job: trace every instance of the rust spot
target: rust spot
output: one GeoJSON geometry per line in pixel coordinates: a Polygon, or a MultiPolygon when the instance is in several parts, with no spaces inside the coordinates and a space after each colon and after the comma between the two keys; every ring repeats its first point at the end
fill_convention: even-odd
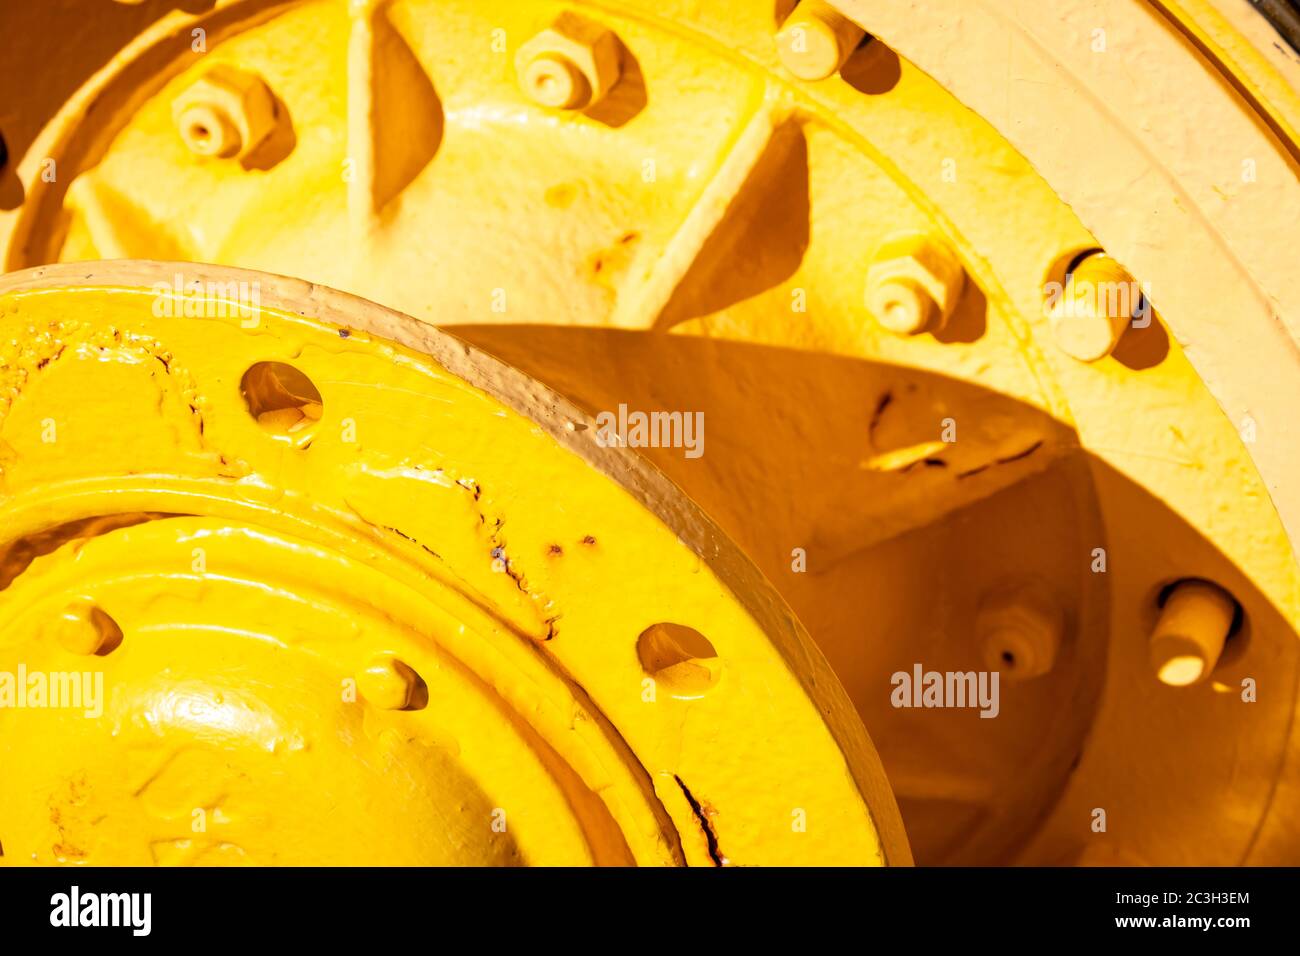
{"type": "Polygon", "coordinates": [[[66,347],[61,345],[52,356],[46,356],[39,359],[36,365],[37,370],[43,370],[50,362],[59,358],[64,354],[66,347]]]}
{"type": "Polygon", "coordinates": [[[595,537],[589,534],[582,538],[581,543],[588,546],[594,546],[597,542],[595,537]]]}
{"type": "Polygon", "coordinates": [[[604,273],[619,273],[627,269],[634,254],[634,245],[641,236],[638,232],[630,231],[619,235],[609,247],[597,250],[587,257],[587,268],[592,276],[600,276],[604,273]]]}
{"type": "Polygon", "coordinates": [[[471,478],[460,478],[456,483],[461,487],[471,492],[475,501],[479,500],[482,494],[482,490],[477,481],[471,478]]]}
{"type": "Polygon", "coordinates": [[[561,545],[557,544],[552,544],[548,546],[548,555],[563,555],[563,549],[561,545]]]}

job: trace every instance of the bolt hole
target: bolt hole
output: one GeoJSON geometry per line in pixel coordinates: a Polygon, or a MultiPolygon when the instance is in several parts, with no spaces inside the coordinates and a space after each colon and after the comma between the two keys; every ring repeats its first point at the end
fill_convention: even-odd
{"type": "Polygon", "coordinates": [[[96,607],[91,610],[91,624],[101,636],[101,644],[95,655],[100,657],[107,656],[122,645],[124,638],[123,632],[115,620],[100,608],[96,607]]]}
{"type": "Polygon", "coordinates": [[[427,684],[421,676],[407,665],[397,662],[409,668],[413,683],[408,703],[401,709],[405,711],[417,711],[425,709],[429,702],[429,690],[427,684]]]}
{"type": "Polygon", "coordinates": [[[1015,664],[1015,655],[1009,651],[1003,651],[1001,655],[1002,661],[1008,665],[1013,667],[1015,664]]]}
{"type": "Polygon", "coordinates": [[[658,623],[647,628],[638,636],[636,650],[643,671],[666,689],[671,696],[686,699],[701,697],[716,684],[721,670],[721,662],[713,645],[703,634],[693,628],[673,623],[658,623]]]}
{"type": "Polygon", "coordinates": [[[1245,620],[1244,611],[1239,601],[1225,589],[1213,582],[1203,578],[1181,578],[1167,584],[1161,588],[1158,594],[1156,604],[1158,608],[1163,609],[1170,596],[1179,585],[1190,582],[1198,582],[1214,586],[1231,598],[1234,606],[1233,618],[1226,640],[1230,640],[1241,632],[1245,620]]]}
{"type": "Polygon", "coordinates": [[[323,400],[319,391],[311,380],[303,372],[285,363],[271,361],[256,363],[247,370],[241,381],[241,392],[250,413],[263,430],[275,438],[303,448],[310,444],[312,426],[319,422],[323,413],[323,400]]]}
{"type": "Polygon", "coordinates": [[[1068,280],[1083,262],[1095,255],[1104,255],[1105,251],[1098,247],[1092,247],[1075,253],[1066,266],[1065,271],[1065,279],[1068,280]]]}
{"type": "Polygon", "coordinates": [[[1045,292],[1053,287],[1063,288],[1081,263],[1093,255],[1105,252],[1099,247],[1077,248],[1067,250],[1053,260],[1043,278],[1045,292]]]}

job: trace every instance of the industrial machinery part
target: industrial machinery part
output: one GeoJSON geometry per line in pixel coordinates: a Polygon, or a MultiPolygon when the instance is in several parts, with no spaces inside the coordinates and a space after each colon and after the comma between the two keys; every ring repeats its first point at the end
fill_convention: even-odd
{"type": "MultiPolygon", "coordinates": [[[[167,557],[210,535],[263,600],[320,604],[321,628],[345,638],[329,648],[277,632],[278,653],[350,674],[371,710],[418,722],[441,698],[410,650],[408,617],[373,624],[351,588],[298,592],[327,576],[278,557],[357,563],[334,524],[390,529],[403,560],[445,561],[493,615],[561,608],[549,641],[547,612],[512,631],[612,737],[651,841],[628,835],[631,817],[575,814],[564,859],[677,862],[902,862],[908,856],[858,719],[877,748],[916,860],[923,863],[1300,863],[1300,576],[1299,281],[1292,248],[1300,212],[1300,60],[1247,0],[787,0],[699,3],[688,0],[227,0],[197,9],[71,1],[0,11],[6,49],[0,81],[31,83],[32,95],[0,115],[11,158],[0,172],[0,263],[8,272],[14,402],[3,423],[5,471],[46,489],[13,554],[33,557],[0,593],[3,605],[51,624],[50,654],[130,646],[139,629],[219,631],[235,644],[171,662],[197,694],[262,692],[261,660],[242,689],[221,667],[269,648],[207,618],[250,612],[244,598],[194,603],[192,616],[154,595],[157,576],[225,590],[221,574],[168,571],[167,557]],[[339,441],[338,404],[360,402],[385,429],[347,454],[381,456],[391,488],[440,466],[493,495],[510,542],[458,535],[440,503],[458,490],[431,479],[359,496],[339,441]],[[190,281],[215,275],[188,262],[220,262],[285,296],[249,306],[265,326],[136,315],[135,302],[183,300],[190,281]],[[701,417],[699,442],[610,449],[597,422],[656,414],[701,417]],[[1001,677],[997,707],[931,707],[894,684],[974,671],[1001,677]],[[211,512],[155,500],[138,481],[217,454],[211,512]],[[447,370],[511,408],[500,425],[467,399],[430,412],[424,342],[447,370]],[[637,521],[614,565],[573,573],[602,494],[616,528],[637,521]],[[121,412],[145,367],[194,408],[158,406],[159,428],[121,412]],[[34,445],[30,429],[76,412],[122,445],[34,445]],[[128,506],[78,512],[77,481],[137,481],[128,506]],[[82,557],[139,621],[65,584],[82,557]],[[56,67],[41,40],[75,8],[96,30],[59,30],[61,80],[33,82],[56,67]],[[785,791],[797,752],[822,800],[815,815],[785,791]],[[673,728],[626,683],[640,674],[676,702],[673,728]],[[427,327],[443,326],[520,373],[448,346],[427,327]],[[838,836],[803,840],[826,813],[855,823],[838,836]],[[208,417],[239,424],[238,450],[207,434],[208,417]],[[763,577],[806,628],[829,667],[801,641],[763,577]],[[742,629],[663,610],[679,598],[742,629]],[[717,580],[691,599],[690,554],[717,580]],[[565,640],[583,622],[618,638],[565,640]],[[250,516],[231,505],[257,490],[264,509],[250,516]],[[559,657],[575,645],[601,649],[583,664],[559,657]],[[368,334],[331,339],[322,322],[368,334]],[[686,492],[690,507],[637,454],[686,492]]],[[[523,742],[578,776],[520,783],[519,800],[608,799],[545,728],[523,742]]],[[[308,679],[274,665],[274,710],[298,715],[308,679]]],[[[35,747],[91,728],[53,726],[7,746],[35,747]]],[[[182,765],[173,782],[186,803],[203,771],[182,765]]],[[[392,587],[387,563],[356,594],[392,587]]],[[[456,859],[495,860],[491,837],[456,859]]],[[[71,775],[52,758],[43,787],[71,775]]],[[[105,854],[136,845],[104,835],[105,854]]]]}
{"type": "Polygon", "coordinates": [[[0,673],[74,676],[78,706],[54,706],[58,677],[34,682],[0,712],[0,826],[6,863],[742,864],[903,862],[909,859],[893,796],[850,704],[814,646],[749,563],[672,485],[627,452],[599,446],[591,419],[522,375],[417,321],[301,281],[188,265],[183,288],[170,287],[168,266],[116,264],[41,268],[0,281],[4,373],[0,673]]]}

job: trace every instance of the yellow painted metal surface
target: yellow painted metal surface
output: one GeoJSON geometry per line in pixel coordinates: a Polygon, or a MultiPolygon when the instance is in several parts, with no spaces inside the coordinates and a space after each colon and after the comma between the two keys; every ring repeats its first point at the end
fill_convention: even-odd
{"type": "Polygon", "coordinates": [[[708,522],[629,455],[601,450],[659,513],[691,523],[691,545],[621,484],[556,441],[585,420],[512,371],[371,304],[252,274],[198,269],[189,293],[162,278],[185,266],[107,265],[0,282],[3,390],[0,429],[4,588],[0,593],[0,673],[29,675],[0,714],[0,821],[5,863],[743,864],[906,860],[891,796],[866,738],[841,725],[849,708],[834,683],[807,684],[824,665],[775,597],[723,541],[704,546],[708,522]],[[710,652],[646,654],[640,634],[662,623],[694,629],[710,652]],[[71,675],[85,706],[55,706],[34,696],[45,675],[71,675]],[[428,355],[389,341],[400,337],[474,368],[500,399],[462,381],[428,355]],[[705,686],[681,685],[678,671],[698,658],[718,676],[705,686]],[[247,387],[264,363],[288,365],[283,387],[247,387]],[[508,406],[528,389],[536,423],[508,406]]]}
{"type": "MultiPolygon", "coordinates": [[[[1295,80],[1240,15],[1214,0],[1074,0],[1053,4],[816,0],[793,3],[235,0],[192,15],[149,2],[158,21],[121,49],[83,38],[83,88],[19,130],[19,148],[0,189],[0,249],[6,270],[119,257],[222,262],[341,288],[414,317],[380,323],[392,339],[441,325],[564,395],[589,418],[622,410],[700,415],[708,437],[695,456],[674,447],[637,448],[718,525],[657,497],[649,511],[699,553],[734,542],[789,605],[831,667],[781,639],[785,675],[755,698],[798,711],[835,686],[823,759],[876,768],[859,719],[876,743],[918,860],[927,863],[1296,863],[1300,583],[1296,562],[1296,287],[1287,256],[1300,202],[1295,80]],[[895,707],[888,681],[920,662],[943,670],[1002,669],[999,717],[895,707]],[[1095,807],[1109,809],[1109,831],[1089,827],[1095,807]],[[1185,611],[1200,582],[1217,596],[1185,611]]],[[[528,575],[633,636],[631,655],[560,663],[591,694],[651,669],[700,709],[677,729],[698,748],[747,724],[731,664],[701,663],[697,631],[722,652],[713,628],[582,588],[566,569],[593,556],[562,501],[585,501],[592,481],[531,463],[523,474],[503,467],[512,537],[523,533],[512,497],[553,505],[566,540],[531,533],[528,575]]],[[[295,357],[299,330],[280,324],[225,341],[222,408],[263,444],[283,501],[322,498],[373,526],[400,512],[395,528],[424,544],[456,491],[369,476],[359,488],[319,435],[338,424],[331,395],[272,373],[239,379],[257,363],[295,357]],[[236,401],[241,389],[270,403],[252,415],[236,401]],[[331,461],[327,483],[303,463],[331,461]]],[[[681,821],[729,818],[809,745],[787,729],[773,751],[738,750],[703,788],[704,749],[680,785],[663,776],[675,735],[598,700],[642,762],[691,862],[758,860],[877,862],[873,841],[813,848],[768,832],[769,808],[744,817],[749,848],[681,821]]],[[[388,423],[379,447],[399,472],[423,442],[404,364],[373,359],[365,407],[388,423]]],[[[584,816],[554,846],[464,842],[459,859],[678,860],[604,843],[584,816]]],[[[96,429],[121,435],[122,460],[96,443],[64,451],[98,469],[193,441],[179,405],[165,438],[103,412],[96,429]]],[[[401,705],[420,693],[392,646],[366,650],[329,666],[355,674],[361,698],[401,705]]],[[[206,529],[169,516],[94,536],[86,553],[123,541],[220,535],[223,516],[206,529]]],[[[498,577],[468,578],[536,639],[549,615],[498,577]]],[[[56,646],[86,647],[104,639],[82,594],[64,593],[47,610],[73,629],[56,646]]],[[[653,568],[676,586],[678,566],[639,530],[622,574],[653,568]]],[[[767,605],[769,585],[750,576],[726,586],[742,606],[767,605]]],[[[860,819],[861,799],[831,786],[821,810],[860,819]]],[[[867,806],[888,805],[874,771],[853,770],[867,806]]],[[[327,381],[341,381],[356,342],[333,342],[327,381]]],[[[441,557],[482,574],[480,539],[441,557]]],[[[54,392],[23,428],[80,399],[54,392]]],[[[336,623],[366,618],[347,600],[324,608],[336,623]]],[[[539,801],[574,797],[559,784],[531,783],[539,801]]],[[[477,420],[457,402],[455,434],[472,435],[477,420]]],[[[600,470],[627,484],[626,465],[601,458],[600,470]]],[[[272,547],[247,577],[282,566],[272,547]]],[[[101,386],[129,400],[129,374],[101,386]]],[[[8,14],[16,25],[57,14],[8,14]]]]}

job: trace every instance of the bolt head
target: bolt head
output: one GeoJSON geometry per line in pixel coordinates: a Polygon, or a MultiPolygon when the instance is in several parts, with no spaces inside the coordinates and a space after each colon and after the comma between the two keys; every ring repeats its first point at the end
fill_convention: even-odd
{"type": "Polygon", "coordinates": [[[240,151],[242,141],[240,133],[225,111],[208,103],[196,103],[177,115],[176,120],[178,131],[192,152],[200,156],[231,157],[240,151]]]}
{"type": "Polygon", "coordinates": [[[1007,680],[1016,681],[1033,679],[1049,673],[1055,664],[1063,638],[1064,624],[1063,612],[1053,599],[1037,585],[1025,585],[992,593],[981,605],[976,622],[982,658],[987,669],[999,671],[1007,680]]]}
{"type": "Polygon", "coordinates": [[[373,706],[387,710],[403,710],[415,703],[417,690],[421,683],[417,674],[405,663],[391,656],[377,656],[371,660],[368,666],[358,675],[357,686],[362,696],[373,706]]]}
{"type": "Polygon", "coordinates": [[[1061,294],[1051,307],[1049,319],[1054,337],[1059,347],[1071,357],[1084,362],[1096,362],[1112,353],[1130,324],[1142,301],[1142,294],[1132,276],[1113,259],[1103,253],[1095,253],[1080,262],[1067,277],[1061,294]]]}
{"type": "Polygon", "coordinates": [[[884,328],[898,335],[913,335],[922,332],[931,325],[938,310],[934,301],[924,289],[911,280],[900,278],[869,285],[866,301],[867,308],[884,328]]]}
{"type": "Polygon", "coordinates": [[[524,86],[531,98],[540,105],[555,109],[580,109],[591,102],[591,87],[586,77],[577,65],[561,54],[550,53],[539,56],[528,65],[522,77],[524,86]]]}
{"type": "Polygon", "coordinates": [[[1198,683],[1212,671],[1213,662],[1209,661],[1201,648],[1192,640],[1175,635],[1154,638],[1150,645],[1149,655],[1152,667],[1161,683],[1174,687],[1185,687],[1198,683]]]}
{"type": "Polygon", "coordinates": [[[1209,582],[1192,580],[1179,583],[1167,597],[1149,642],[1149,654],[1151,665],[1159,680],[1166,685],[1178,687],[1190,686],[1208,678],[1218,663],[1236,614],[1236,601],[1224,590],[1209,582]]]}
{"type": "Polygon", "coordinates": [[[946,244],[926,236],[904,235],[887,239],[876,252],[868,269],[864,299],[865,306],[883,327],[897,334],[912,335],[925,331],[936,331],[942,327],[955,309],[964,287],[966,272],[946,244]]]}
{"type": "Polygon", "coordinates": [[[212,68],[181,93],[173,103],[173,118],[179,135],[191,152],[201,157],[242,158],[254,150],[272,134],[278,122],[274,96],[263,80],[255,74],[222,64],[212,68]]]}
{"type": "Polygon", "coordinates": [[[547,28],[526,41],[516,53],[516,70],[524,93],[535,102],[547,108],[573,110],[585,109],[598,103],[618,81],[621,75],[621,47],[615,34],[598,24],[571,13],[563,13],[547,28]]]}
{"type": "Polygon", "coordinates": [[[799,16],[797,9],[777,35],[778,54],[783,66],[797,78],[807,81],[818,81],[828,78],[836,73],[851,50],[845,50],[840,36],[832,24],[817,16],[799,16]]]}
{"type": "Polygon", "coordinates": [[[88,598],[81,598],[70,603],[57,618],[54,625],[55,636],[62,647],[70,653],[82,656],[91,656],[113,647],[121,640],[122,634],[115,621],[88,598]]]}

